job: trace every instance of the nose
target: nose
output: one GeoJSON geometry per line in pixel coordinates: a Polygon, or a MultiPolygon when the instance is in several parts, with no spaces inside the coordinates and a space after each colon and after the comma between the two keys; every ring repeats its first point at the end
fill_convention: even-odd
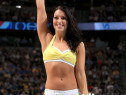
{"type": "Polygon", "coordinates": [[[60,17],[58,20],[58,23],[62,23],[62,19],[60,17]]]}

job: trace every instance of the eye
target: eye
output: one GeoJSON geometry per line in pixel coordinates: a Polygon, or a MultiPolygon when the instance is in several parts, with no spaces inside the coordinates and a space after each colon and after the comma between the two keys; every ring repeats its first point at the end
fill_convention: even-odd
{"type": "Polygon", "coordinates": [[[67,18],[66,17],[62,17],[61,19],[66,20],[67,18]]]}
{"type": "Polygon", "coordinates": [[[58,19],[58,17],[54,17],[54,19],[58,19]]]}

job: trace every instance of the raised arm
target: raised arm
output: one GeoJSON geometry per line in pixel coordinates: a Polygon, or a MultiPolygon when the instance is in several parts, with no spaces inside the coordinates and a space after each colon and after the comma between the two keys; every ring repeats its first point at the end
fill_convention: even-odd
{"type": "Polygon", "coordinates": [[[47,16],[45,8],[45,0],[36,0],[37,12],[37,28],[38,36],[42,46],[42,50],[44,51],[44,50],[50,41],[52,37],[52,35],[49,29],[48,30],[47,16]]]}

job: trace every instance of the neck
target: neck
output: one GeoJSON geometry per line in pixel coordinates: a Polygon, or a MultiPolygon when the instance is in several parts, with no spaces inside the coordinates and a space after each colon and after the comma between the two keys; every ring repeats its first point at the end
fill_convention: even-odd
{"type": "Polygon", "coordinates": [[[65,35],[56,33],[55,36],[57,41],[61,41],[65,40],[65,35]]]}

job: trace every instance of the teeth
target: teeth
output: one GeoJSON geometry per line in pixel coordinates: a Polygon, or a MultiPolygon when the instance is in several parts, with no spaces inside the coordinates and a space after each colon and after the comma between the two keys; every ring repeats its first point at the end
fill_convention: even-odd
{"type": "Polygon", "coordinates": [[[62,25],[56,25],[59,26],[64,26],[62,25]]]}

